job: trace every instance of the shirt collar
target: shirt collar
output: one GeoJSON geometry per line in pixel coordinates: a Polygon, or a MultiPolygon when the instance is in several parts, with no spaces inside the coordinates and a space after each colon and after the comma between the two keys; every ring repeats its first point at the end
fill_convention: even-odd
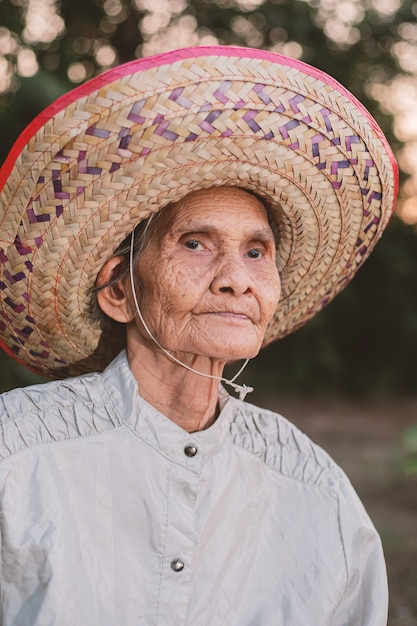
{"type": "Polygon", "coordinates": [[[220,385],[219,392],[220,414],[216,420],[208,429],[190,434],[157,410],[139,395],[137,383],[128,363],[126,353],[124,350],[106,369],[103,374],[103,382],[111,397],[122,419],[133,432],[149,445],[171,460],[197,473],[201,470],[205,458],[212,456],[221,449],[225,439],[230,431],[230,423],[232,419],[232,403],[226,391],[220,385]],[[191,457],[186,455],[185,450],[188,445],[197,447],[197,453],[191,457]]]}

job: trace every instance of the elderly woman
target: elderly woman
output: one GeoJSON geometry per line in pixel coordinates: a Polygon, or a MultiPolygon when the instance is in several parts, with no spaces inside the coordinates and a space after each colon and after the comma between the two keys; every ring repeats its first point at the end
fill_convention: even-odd
{"type": "Polygon", "coordinates": [[[375,122],[357,101],[331,78],[299,62],[257,50],[216,47],[184,50],[134,62],[110,71],[71,92],[43,112],[21,136],[1,171],[1,330],[4,346],[16,359],[53,378],[68,378],[4,394],[0,400],[2,435],[0,451],[1,613],[3,626],[131,626],[135,625],[260,626],[383,626],[387,610],[386,576],[380,539],[345,475],[336,464],[283,417],[251,405],[243,399],[250,388],[223,377],[225,363],[254,358],[263,345],[296,329],[314,315],[346,285],[378,239],[393,209],[397,173],[390,149],[375,122]],[[227,395],[224,385],[238,391],[239,399],[227,395]]]}

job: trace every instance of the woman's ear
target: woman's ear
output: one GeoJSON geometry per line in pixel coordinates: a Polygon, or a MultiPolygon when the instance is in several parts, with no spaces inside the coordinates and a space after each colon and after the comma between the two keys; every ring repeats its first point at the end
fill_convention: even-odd
{"type": "Polygon", "coordinates": [[[105,286],[97,292],[97,302],[101,310],[110,318],[118,322],[125,323],[132,321],[134,314],[131,306],[130,287],[125,277],[116,280],[126,271],[127,261],[123,256],[115,256],[108,260],[99,271],[96,282],[97,287],[105,286]],[[113,284],[109,285],[111,281],[117,281],[113,284]]]}

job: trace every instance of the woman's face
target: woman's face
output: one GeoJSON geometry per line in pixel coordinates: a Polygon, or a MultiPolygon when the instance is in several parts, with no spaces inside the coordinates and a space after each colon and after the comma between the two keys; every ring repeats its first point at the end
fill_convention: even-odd
{"type": "MultiPolygon", "coordinates": [[[[280,294],[280,281],[275,262],[275,242],[265,209],[255,197],[239,189],[221,187],[192,193],[166,211],[140,258],[136,268],[139,304],[145,321],[160,344],[171,352],[206,356],[224,361],[254,357],[260,349],[267,325],[275,311],[280,294]]],[[[138,331],[146,341],[150,341],[146,332],[135,317],[138,331]]]]}

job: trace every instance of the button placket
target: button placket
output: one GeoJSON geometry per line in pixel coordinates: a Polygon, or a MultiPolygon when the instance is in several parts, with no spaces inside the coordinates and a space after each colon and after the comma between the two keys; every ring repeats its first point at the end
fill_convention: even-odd
{"type": "Polygon", "coordinates": [[[169,626],[185,623],[190,597],[190,583],[192,575],[195,544],[196,512],[195,507],[199,481],[199,467],[202,460],[196,448],[194,456],[189,458],[185,453],[186,445],[193,445],[186,439],[178,451],[182,456],[182,463],[175,463],[171,466],[166,527],[166,538],[164,552],[164,569],[159,592],[158,611],[159,623],[169,626]],[[196,465],[192,470],[188,465],[196,465]]]}

